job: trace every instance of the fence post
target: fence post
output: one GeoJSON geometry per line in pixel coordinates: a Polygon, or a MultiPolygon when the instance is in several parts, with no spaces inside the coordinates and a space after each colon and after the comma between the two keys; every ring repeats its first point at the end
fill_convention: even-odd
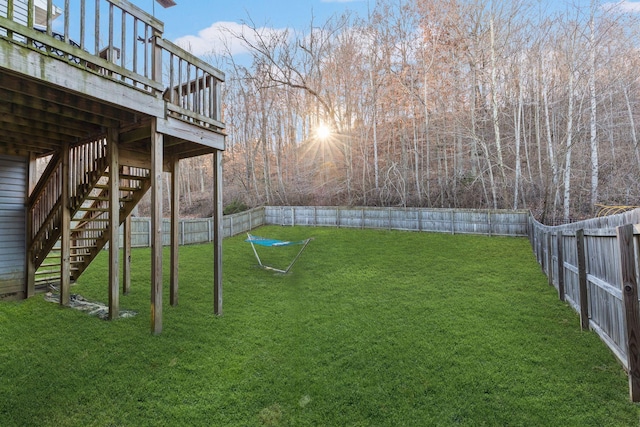
{"type": "Polygon", "coordinates": [[[553,255],[553,232],[549,232],[546,236],[547,253],[546,268],[547,270],[548,284],[553,287],[553,261],[552,263],[553,255]]]}
{"type": "Polygon", "coordinates": [[[638,288],[635,264],[634,231],[634,226],[630,224],[629,225],[619,226],[616,230],[620,253],[620,262],[622,285],[622,295],[625,317],[625,325],[627,341],[627,348],[629,387],[630,397],[631,401],[636,402],[640,401],[640,318],[638,296],[638,288]]]}
{"type": "Polygon", "coordinates": [[[560,229],[557,234],[557,259],[558,279],[557,277],[558,285],[558,291],[560,301],[565,301],[564,276],[564,270],[563,237],[563,233],[560,229]]]}
{"type": "Polygon", "coordinates": [[[455,214],[454,210],[451,210],[451,233],[452,235],[455,234],[455,214]]]}
{"type": "Polygon", "coordinates": [[[585,251],[584,229],[576,230],[576,240],[577,248],[579,283],[581,330],[589,330],[588,296],[586,260],[585,251]]]}

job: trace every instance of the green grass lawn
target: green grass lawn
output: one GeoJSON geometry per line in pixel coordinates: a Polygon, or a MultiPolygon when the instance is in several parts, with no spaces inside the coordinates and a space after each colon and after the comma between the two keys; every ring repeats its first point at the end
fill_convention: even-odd
{"type": "MultiPolygon", "coordinates": [[[[213,316],[211,245],[180,247],[180,306],[171,308],[165,291],[163,334],[150,335],[150,250],[134,250],[132,293],[121,297],[121,308],[140,311],[137,317],[108,322],[44,301],[42,295],[23,302],[0,302],[0,426],[54,426],[450,426],[638,426],[640,407],[629,402],[627,379],[619,363],[593,332],[581,332],[577,315],[549,287],[525,239],[341,229],[263,227],[254,233],[281,239],[315,238],[290,274],[282,275],[258,269],[250,247],[241,235],[224,241],[224,317],[213,316]]],[[[93,300],[107,301],[107,255],[105,251],[71,290],[93,300]]],[[[291,248],[262,249],[263,262],[287,263],[291,248]]],[[[167,260],[165,256],[165,288],[168,292],[167,260]]]]}

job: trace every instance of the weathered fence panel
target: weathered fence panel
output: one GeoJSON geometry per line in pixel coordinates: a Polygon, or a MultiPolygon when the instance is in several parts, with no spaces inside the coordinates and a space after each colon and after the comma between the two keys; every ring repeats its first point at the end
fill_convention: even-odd
{"type": "Polygon", "coordinates": [[[618,230],[623,228],[627,231],[640,222],[640,208],[627,213],[554,227],[543,226],[531,218],[529,232],[532,248],[544,273],[548,275],[551,283],[561,292],[559,296],[570,304],[580,315],[582,327],[592,329],[610,349],[629,373],[630,379],[630,394],[633,401],[640,401],[640,368],[633,365],[640,356],[634,353],[635,344],[631,345],[629,337],[635,337],[635,333],[628,328],[637,328],[635,319],[639,319],[637,290],[633,297],[633,303],[624,300],[628,282],[623,273],[633,278],[638,276],[640,255],[637,226],[632,238],[621,238],[618,230]]]}
{"type": "MultiPolygon", "coordinates": [[[[528,212],[454,210],[450,209],[387,208],[298,207],[262,207],[231,215],[226,215],[223,220],[223,238],[247,232],[262,225],[303,226],[319,226],[400,230],[509,236],[526,236],[528,231],[528,212]]],[[[202,219],[182,219],[179,225],[179,241],[180,245],[210,242],[213,238],[213,225],[211,217],[202,219]]],[[[149,247],[151,243],[149,235],[151,228],[150,218],[134,217],[132,221],[131,241],[132,247],[149,247]]],[[[170,245],[170,223],[168,219],[163,222],[163,245],[170,245]]]]}
{"type": "Polygon", "coordinates": [[[512,236],[527,236],[528,213],[524,211],[499,211],[412,208],[340,207],[293,207],[265,207],[265,214],[266,223],[287,226],[299,225],[381,229],[469,234],[512,236]]]}

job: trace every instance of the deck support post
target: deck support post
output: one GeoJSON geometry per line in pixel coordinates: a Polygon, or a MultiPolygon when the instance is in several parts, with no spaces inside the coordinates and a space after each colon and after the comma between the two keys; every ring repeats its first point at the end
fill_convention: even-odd
{"type": "Polygon", "coordinates": [[[61,241],[60,268],[60,288],[59,301],[61,305],[69,305],[70,295],[70,279],[71,273],[70,262],[71,228],[70,195],[70,150],[69,143],[64,143],[62,149],[61,197],[61,230],[60,237],[61,241]]]}
{"type": "Polygon", "coordinates": [[[126,295],[130,292],[131,284],[131,230],[132,224],[131,215],[128,215],[124,222],[123,233],[124,242],[123,243],[123,294],[126,295]]]}
{"type": "Polygon", "coordinates": [[[179,160],[176,156],[171,163],[171,250],[170,273],[170,302],[171,306],[178,306],[178,272],[179,250],[179,198],[180,194],[179,183],[179,175],[180,171],[179,160]]]}
{"type": "Polygon", "coordinates": [[[109,313],[108,318],[112,320],[119,317],[119,228],[120,202],[119,173],[118,130],[114,128],[109,128],[107,132],[107,140],[109,171],[109,188],[108,192],[109,202],[108,223],[109,245],[109,313]]]}
{"type": "Polygon", "coordinates": [[[634,240],[634,226],[630,224],[624,226],[618,227],[616,231],[620,253],[620,262],[622,285],[622,296],[625,318],[625,329],[627,341],[627,352],[629,387],[630,397],[631,401],[636,402],[640,401],[640,306],[638,299],[638,282],[636,274],[636,258],[634,240]]]}
{"type": "Polygon", "coordinates": [[[163,146],[163,135],[157,131],[157,119],[153,118],[151,128],[151,235],[150,239],[151,243],[151,332],[159,335],[162,331],[162,238],[163,213],[162,202],[163,146]]]}
{"type": "MultiPolygon", "coordinates": [[[[35,266],[33,258],[33,253],[30,248],[32,243],[33,233],[33,218],[31,214],[31,205],[27,206],[26,225],[26,262],[25,264],[26,268],[25,272],[26,276],[24,294],[24,298],[29,298],[35,295],[35,266]]],[[[30,200],[30,197],[37,184],[37,158],[35,154],[31,152],[29,156],[28,170],[26,179],[28,184],[27,189],[27,193],[25,196],[25,200],[30,200]]]]}
{"type": "Polygon", "coordinates": [[[216,150],[213,154],[213,159],[214,191],[213,197],[214,205],[213,222],[214,270],[214,313],[219,316],[223,315],[222,302],[223,304],[222,289],[222,251],[223,229],[223,213],[222,190],[222,151],[216,150]]]}

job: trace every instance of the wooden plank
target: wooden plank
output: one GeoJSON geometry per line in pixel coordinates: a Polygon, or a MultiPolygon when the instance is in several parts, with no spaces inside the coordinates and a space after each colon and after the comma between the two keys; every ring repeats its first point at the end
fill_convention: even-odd
{"type": "Polygon", "coordinates": [[[109,218],[108,222],[109,256],[109,313],[108,318],[111,320],[119,318],[119,219],[120,207],[119,194],[120,190],[119,179],[118,131],[114,128],[109,128],[108,133],[107,142],[109,166],[109,208],[108,212],[109,218]]]}
{"type": "MultiPolygon", "coordinates": [[[[118,80],[111,80],[101,75],[97,75],[59,60],[45,56],[38,52],[29,51],[29,49],[6,43],[0,43],[0,59],[4,55],[8,64],[11,64],[11,69],[38,81],[45,81],[60,88],[65,88],[71,91],[84,94],[95,99],[114,106],[118,106],[153,116],[160,117],[164,116],[164,102],[161,98],[161,93],[151,94],[124,84],[118,80]]],[[[92,103],[93,107],[101,103],[92,103]]]]}
{"type": "Polygon", "coordinates": [[[620,300],[622,299],[622,291],[601,279],[591,274],[587,274],[587,282],[592,284],[597,287],[601,289],[608,294],[620,300]]]}
{"type": "Polygon", "coordinates": [[[217,150],[224,150],[225,146],[225,135],[214,131],[170,117],[163,120],[158,120],[157,131],[164,134],[192,142],[198,143],[217,150]]]}
{"type": "Polygon", "coordinates": [[[201,114],[197,112],[192,109],[183,108],[175,104],[167,103],[167,110],[174,113],[194,119],[195,121],[199,121],[203,124],[207,124],[214,128],[221,130],[225,129],[226,125],[223,123],[215,119],[201,114]]]}
{"type": "Polygon", "coordinates": [[[61,212],[61,251],[60,274],[60,305],[69,305],[70,293],[70,285],[71,267],[70,263],[71,227],[70,191],[70,151],[69,144],[65,143],[62,151],[62,171],[61,212]]]}
{"type": "Polygon", "coordinates": [[[170,302],[171,306],[178,306],[178,286],[179,236],[179,211],[180,207],[179,202],[180,193],[179,188],[179,182],[180,166],[179,159],[173,159],[172,163],[171,182],[171,238],[170,285],[170,302]]]}
{"type": "Polygon", "coordinates": [[[557,264],[558,276],[557,280],[558,284],[558,293],[560,301],[565,301],[565,295],[564,272],[564,249],[563,236],[562,231],[557,231],[557,264]]]}
{"type": "Polygon", "coordinates": [[[163,153],[163,137],[161,133],[155,131],[156,127],[155,118],[152,122],[151,149],[151,245],[152,258],[151,285],[151,330],[153,334],[160,334],[162,331],[162,219],[162,175],[163,153]]]}
{"type": "Polygon", "coordinates": [[[587,269],[586,264],[584,230],[581,229],[576,231],[576,239],[578,259],[578,268],[580,296],[580,310],[581,330],[589,330],[589,312],[588,314],[589,306],[588,299],[587,276],[587,269]]]}
{"type": "Polygon", "coordinates": [[[0,121],[3,127],[9,124],[15,126],[42,131],[46,137],[51,132],[62,136],[73,137],[85,137],[90,135],[91,126],[84,125],[68,126],[66,122],[62,122],[54,117],[37,110],[30,110],[29,113],[20,114],[20,108],[14,105],[0,104],[0,121]]]}
{"type": "Polygon", "coordinates": [[[628,350],[627,348],[628,365],[629,389],[631,401],[636,402],[640,402],[640,305],[638,301],[638,282],[636,274],[636,264],[635,259],[636,255],[633,235],[634,231],[633,225],[626,225],[617,228],[617,235],[620,252],[620,263],[622,282],[622,291],[628,350]]]}
{"type": "MultiPolygon", "coordinates": [[[[80,110],[75,106],[59,103],[49,99],[41,99],[42,96],[46,97],[49,91],[45,90],[37,97],[23,93],[19,93],[4,87],[4,74],[0,72],[0,98],[7,103],[12,105],[12,109],[18,108],[18,111],[24,111],[21,115],[33,117],[33,112],[40,111],[43,115],[51,117],[53,116],[68,119],[67,126],[72,126],[72,123],[87,123],[100,126],[108,127],[112,127],[120,125],[118,119],[109,118],[105,115],[99,114],[105,111],[98,111],[96,115],[88,110],[80,110]]],[[[121,118],[126,121],[126,115],[121,118]]],[[[38,85],[37,89],[42,88],[38,85]]],[[[97,109],[94,106],[93,110],[97,109]]]]}

